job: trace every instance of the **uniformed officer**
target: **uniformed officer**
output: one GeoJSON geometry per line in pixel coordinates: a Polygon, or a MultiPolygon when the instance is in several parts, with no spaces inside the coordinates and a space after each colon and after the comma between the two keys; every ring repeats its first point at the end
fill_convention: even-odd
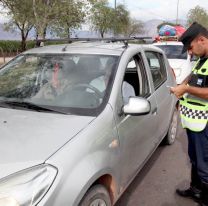
{"type": "Polygon", "coordinates": [[[176,191],[178,195],[185,197],[193,198],[195,200],[199,201],[201,206],[208,206],[208,128],[207,124],[208,116],[208,32],[206,28],[196,22],[194,22],[183,34],[179,39],[184,44],[183,52],[187,51],[191,55],[195,55],[199,57],[199,59],[194,67],[190,76],[180,85],[171,88],[171,92],[175,94],[180,100],[179,106],[180,110],[181,120],[183,128],[186,128],[188,139],[188,152],[190,159],[192,168],[191,171],[191,181],[189,189],[183,190],[177,189],[176,191]]]}

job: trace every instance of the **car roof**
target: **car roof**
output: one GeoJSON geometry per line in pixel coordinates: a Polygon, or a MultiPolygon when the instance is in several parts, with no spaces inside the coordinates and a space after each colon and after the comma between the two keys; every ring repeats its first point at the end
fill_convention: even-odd
{"type": "MultiPolygon", "coordinates": [[[[100,41],[92,42],[88,42],[84,41],[86,42],[74,42],[70,44],[63,44],[53,45],[38,47],[28,50],[23,54],[73,54],[96,54],[107,55],[120,56],[127,48],[128,50],[135,49],[142,50],[143,48],[154,49],[156,48],[151,45],[145,44],[128,44],[128,46],[121,42],[111,42],[109,43],[100,41]]],[[[156,49],[160,51],[162,50],[158,49],[156,49]]]]}
{"type": "Polygon", "coordinates": [[[58,54],[58,53],[62,54],[64,53],[71,54],[69,53],[90,54],[97,54],[114,55],[119,56],[124,51],[125,47],[123,43],[115,43],[97,42],[74,42],[70,44],[64,44],[52,45],[34,48],[24,52],[25,54],[38,53],[48,53],[46,54],[54,53],[58,54]]]}
{"type": "Polygon", "coordinates": [[[174,41],[161,41],[163,42],[158,42],[152,44],[154,45],[183,45],[182,42],[174,41]]]}

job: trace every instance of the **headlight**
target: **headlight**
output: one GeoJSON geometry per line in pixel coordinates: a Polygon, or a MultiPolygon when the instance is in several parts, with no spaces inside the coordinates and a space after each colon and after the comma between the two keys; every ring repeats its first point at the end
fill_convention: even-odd
{"type": "Polygon", "coordinates": [[[39,166],[33,167],[14,174],[0,180],[0,206],[33,206],[37,204],[46,193],[52,184],[55,178],[57,173],[57,169],[49,165],[41,165],[39,166]]]}
{"type": "Polygon", "coordinates": [[[174,68],[174,70],[176,77],[179,77],[181,74],[181,70],[183,69],[179,68],[174,68]]]}

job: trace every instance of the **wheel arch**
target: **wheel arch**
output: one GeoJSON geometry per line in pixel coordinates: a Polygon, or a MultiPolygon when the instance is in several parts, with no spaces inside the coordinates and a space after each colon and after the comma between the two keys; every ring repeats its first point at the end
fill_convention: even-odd
{"type": "Polygon", "coordinates": [[[82,200],[84,196],[90,188],[94,186],[100,184],[98,185],[103,185],[107,190],[110,196],[111,201],[112,205],[114,204],[117,199],[118,195],[118,191],[117,182],[115,178],[114,178],[112,174],[108,173],[103,173],[98,176],[96,174],[97,178],[93,177],[92,178],[85,186],[83,189],[82,193],[82,197],[77,201],[79,206],[79,204],[82,200]]]}

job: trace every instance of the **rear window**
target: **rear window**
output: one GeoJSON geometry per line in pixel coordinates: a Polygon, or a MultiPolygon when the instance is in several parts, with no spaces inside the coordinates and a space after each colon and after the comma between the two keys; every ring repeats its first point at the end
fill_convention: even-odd
{"type": "Polygon", "coordinates": [[[168,59],[187,59],[187,53],[183,53],[182,55],[182,51],[183,45],[154,45],[162,49],[165,53],[168,59]]]}
{"type": "Polygon", "coordinates": [[[154,85],[154,88],[157,89],[164,83],[167,78],[167,75],[164,60],[162,54],[156,52],[148,51],[146,52],[145,53],[146,57],[149,64],[150,70],[151,72],[154,85]]]}

